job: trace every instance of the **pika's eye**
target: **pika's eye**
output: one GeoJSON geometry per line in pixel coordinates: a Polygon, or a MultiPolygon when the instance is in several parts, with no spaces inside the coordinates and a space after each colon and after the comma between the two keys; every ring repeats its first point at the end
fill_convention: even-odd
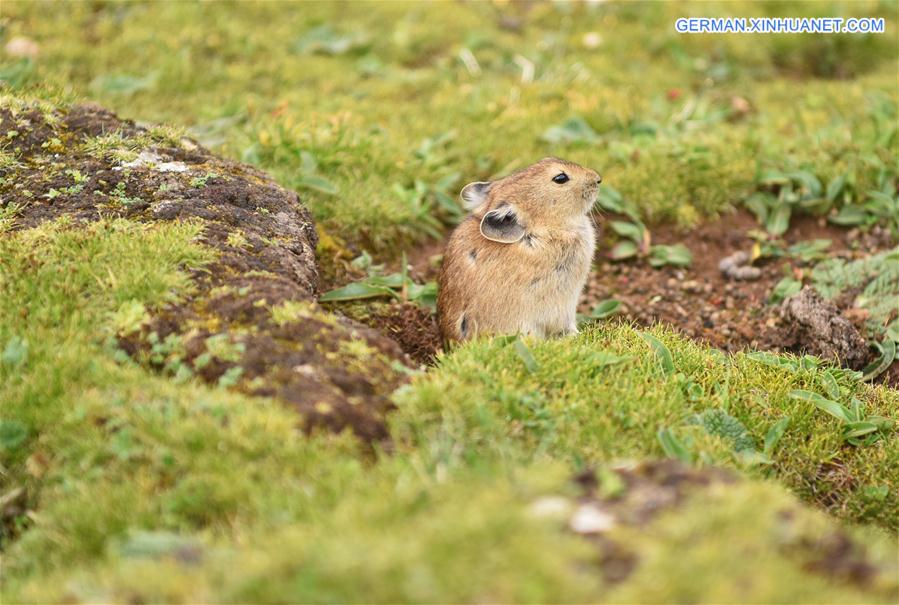
{"type": "Polygon", "coordinates": [[[567,174],[563,172],[562,172],[552,178],[553,182],[557,183],[558,184],[563,184],[570,180],[567,174]]]}

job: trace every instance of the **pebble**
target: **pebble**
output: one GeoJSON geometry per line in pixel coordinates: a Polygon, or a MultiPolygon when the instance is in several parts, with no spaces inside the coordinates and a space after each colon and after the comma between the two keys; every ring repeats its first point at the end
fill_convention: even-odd
{"type": "Polygon", "coordinates": [[[35,59],[38,55],[40,51],[40,47],[36,42],[29,38],[21,36],[17,36],[10,39],[6,44],[4,48],[7,55],[14,57],[35,59]]]}
{"type": "Polygon", "coordinates": [[[751,258],[750,253],[743,251],[738,251],[720,260],[718,267],[720,271],[727,277],[734,280],[747,281],[755,280],[761,277],[762,272],[759,268],[750,266],[751,258]]]}
{"type": "Polygon", "coordinates": [[[572,531],[579,534],[592,534],[601,533],[610,529],[615,526],[615,520],[612,515],[601,510],[596,504],[588,503],[580,506],[575,512],[569,521],[569,526],[572,531]]]}
{"type": "Polygon", "coordinates": [[[589,32],[583,35],[582,42],[584,46],[589,49],[597,48],[602,42],[602,38],[600,34],[596,32],[589,32]]]}
{"type": "Polygon", "coordinates": [[[567,516],[570,512],[573,504],[567,498],[560,496],[545,496],[538,499],[531,504],[529,511],[532,516],[539,518],[558,518],[567,516]]]}

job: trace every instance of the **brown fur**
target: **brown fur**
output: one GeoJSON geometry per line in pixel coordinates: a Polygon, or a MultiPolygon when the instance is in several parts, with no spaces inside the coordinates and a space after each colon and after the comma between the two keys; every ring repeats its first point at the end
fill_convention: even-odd
{"type": "Polygon", "coordinates": [[[462,196],[472,213],[455,229],[447,245],[439,278],[438,319],[442,336],[446,341],[461,340],[484,334],[521,333],[544,337],[576,333],[576,306],[589,271],[595,244],[595,236],[590,213],[601,177],[594,171],[557,158],[546,158],[521,171],[491,183],[472,183],[463,189],[462,196]],[[551,179],[564,171],[570,180],[560,185],[551,179]],[[496,223],[510,212],[516,220],[496,223]],[[485,215],[494,211],[485,223],[485,215]]]}

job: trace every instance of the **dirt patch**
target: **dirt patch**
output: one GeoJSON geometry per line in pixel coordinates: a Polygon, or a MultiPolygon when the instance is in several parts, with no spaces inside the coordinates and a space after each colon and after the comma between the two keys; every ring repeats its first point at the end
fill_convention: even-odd
{"type": "MultiPolygon", "coordinates": [[[[770,302],[775,286],[786,276],[801,280],[809,274],[810,265],[795,258],[784,257],[759,261],[752,266],[759,268],[750,279],[736,279],[725,274],[718,265],[740,252],[749,253],[755,242],[748,233],[758,228],[755,218],[744,212],[736,212],[684,233],[666,225],[652,229],[653,242],[664,244],[682,243],[692,251],[693,263],[689,268],[665,267],[655,269],[643,261],[614,262],[609,258],[610,242],[600,244],[592,273],[580,304],[580,312],[587,314],[600,301],[611,298],[621,301],[623,315],[644,326],[662,322],[673,325],[690,337],[726,351],[755,350],[802,353],[839,357],[856,369],[874,357],[867,347],[849,335],[841,346],[825,348],[809,323],[804,333],[796,323],[795,313],[782,314],[780,305],[770,302]]],[[[866,234],[847,230],[809,216],[794,218],[792,227],[783,238],[788,246],[813,239],[832,240],[827,256],[852,259],[890,248],[892,244],[888,234],[878,231],[866,234]]],[[[836,300],[830,318],[840,322],[842,336],[852,328],[864,337],[868,334],[864,316],[851,311],[851,300],[836,300]]],[[[899,372],[895,364],[882,380],[889,380],[899,372]]]]}
{"type": "Polygon", "coordinates": [[[318,237],[311,217],[294,193],[284,190],[263,173],[245,165],[217,158],[190,140],[176,140],[145,130],[94,105],[68,109],[0,107],[0,131],[10,142],[5,148],[17,161],[0,172],[0,204],[16,203],[13,229],[25,229],[64,216],[77,222],[120,217],[143,221],[200,221],[203,225],[202,242],[218,251],[217,260],[192,276],[197,289],[186,303],[165,307],[148,318],[141,329],[119,339],[123,349],[142,362],[180,380],[191,376],[253,395],[273,397],[298,410],[304,429],[351,430],[367,441],[387,438],[384,416],[392,407],[388,395],[405,380],[394,364],[411,364],[397,344],[376,330],[325,312],[317,306],[318,272],[314,255],[318,237]]]}
{"type": "MultiPolygon", "coordinates": [[[[818,310],[806,307],[807,313],[795,306],[785,313],[780,303],[770,302],[775,286],[786,276],[801,280],[808,277],[811,265],[796,258],[781,257],[748,264],[755,241],[749,234],[759,226],[749,212],[733,212],[685,233],[665,224],[652,229],[653,243],[685,244],[694,256],[690,268],[663,267],[657,269],[640,260],[617,262],[609,258],[612,241],[600,241],[594,266],[579,307],[580,313],[588,314],[599,301],[612,298],[622,301],[622,316],[645,326],[663,322],[676,327],[689,337],[726,351],[761,350],[817,355],[825,358],[843,360],[847,366],[858,369],[871,361],[873,354],[863,339],[867,334],[866,316],[852,309],[852,297],[843,297],[831,303],[824,301],[818,310]],[[815,312],[825,310],[835,327],[827,328],[833,338],[822,338],[822,331],[814,327],[815,312]]],[[[895,244],[884,230],[875,229],[868,233],[845,229],[809,216],[794,217],[792,227],[783,238],[787,246],[811,240],[831,240],[826,256],[852,259],[890,249],[895,244]]],[[[420,281],[434,280],[437,273],[435,260],[442,250],[441,246],[431,243],[416,250],[409,260],[413,276],[420,281]]],[[[879,379],[886,384],[899,386],[899,365],[897,361],[879,379]]],[[[435,327],[424,320],[411,331],[420,335],[431,329],[431,342],[440,343],[435,327]]],[[[604,217],[599,222],[601,234],[608,232],[603,223],[610,218],[604,217]]]]}
{"type": "Polygon", "coordinates": [[[372,325],[390,336],[398,343],[406,354],[419,364],[431,365],[442,348],[435,314],[430,310],[413,303],[408,302],[387,305],[372,313],[371,318],[372,325]]]}
{"type": "MultiPolygon", "coordinates": [[[[573,478],[582,493],[567,520],[569,530],[592,541],[598,549],[602,576],[607,583],[614,584],[625,580],[639,564],[639,555],[626,545],[609,537],[608,532],[617,526],[643,527],[661,513],[679,507],[694,491],[716,484],[729,484],[738,480],[734,474],[717,468],[692,469],[675,460],[662,460],[628,463],[604,469],[599,473],[594,469],[587,469],[573,478]]],[[[537,502],[535,509],[539,513],[541,503],[537,502]]]]}
{"type": "MultiPolygon", "coordinates": [[[[563,499],[552,497],[534,503],[533,512],[539,514],[565,510],[569,530],[593,542],[598,549],[601,572],[605,581],[613,585],[627,579],[640,564],[640,555],[632,546],[612,537],[616,527],[638,528],[642,531],[652,531],[651,522],[662,513],[676,510],[690,500],[701,498],[708,490],[736,484],[743,480],[728,470],[711,467],[696,469],[671,459],[628,463],[601,469],[588,469],[573,478],[581,493],[572,507],[563,499]]],[[[776,514],[783,533],[776,546],[788,556],[797,560],[805,571],[830,579],[869,588],[881,575],[890,573],[871,562],[864,545],[840,529],[817,533],[798,521],[796,510],[785,509],[776,514]]]]}

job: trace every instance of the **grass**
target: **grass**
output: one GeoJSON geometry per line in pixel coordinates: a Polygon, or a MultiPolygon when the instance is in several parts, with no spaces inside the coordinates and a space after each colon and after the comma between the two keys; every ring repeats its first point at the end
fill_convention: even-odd
{"type": "MultiPolygon", "coordinates": [[[[694,457],[707,463],[743,468],[751,475],[776,477],[798,494],[850,520],[878,523],[894,530],[898,529],[899,456],[894,427],[884,443],[863,449],[844,446],[840,424],[811,404],[790,398],[791,390],[804,389],[825,393],[832,373],[808,363],[795,369],[779,365],[767,356],[747,355],[728,356],[688,342],[662,329],[655,331],[672,357],[669,373],[660,368],[654,351],[629,324],[590,329],[576,339],[531,344],[534,363],[520,357],[520,352],[500,340],[466,346],[446,360],[411,392],[401,396],[401,417],[432,418],[438,430],[415,436],[415,440],[452,458],[465,457],[469,452],[456,446],[462,435],[474,434],[476,443],[497,454],[514,442],[529,460],[549,456],[565,460],[574,467],[623,458],[665,455],[655,433],[669,427],[694,447],[694,457]],[[691,426],[691,415],[713,408],[722,409],[744,423],[760,450],[765,435],[781,418],[790,417],[790,425],[778,446],[771,465],[757,465],[734,452],[733,447],[691,426]],[[889,493],[883,500],[872,496],[884,489],[889,493]]],[[[896,390],[864,388],[846,376],[838,374],[844,400],[858,394],[865,402],[867,413],[896,420],[896,390]]]]}
{"type": "MultiPolygon", "coordinates": [[[[214,253],[197,243],[200,223],[153,225],[103,220],[85,229],[64,220],[13,233],[10,220],[33,193],[15,184],[15,137],[3,132],[0,166],[17,201],[0,209],[0,498],[23,494],[26,512],[2,509],[3,601],[304,601],[889,602],[895,599],[899,488],[898,395],[813,360],[754,354],[728,355],[687,341],[661,326],[644,333],[625,323],[595,323],[575,338],[540,342],[499,337],[459,347],[394,395],[390,451],[365,451],[351,435],[301,434],[294,412],[276,402],[149,373],[118,350],[113,336],[163,305],[192,295],[188,273],[209,263],[214,253]],[[640,527],[616,526],[604,538],[632,549],[637,565],[620,584],[605,580],[601,547],[566,530],[565,516],[535,516],[535,504],[548,497],[577,504],[573,474],[595,467],[601,477],[615,462],[669,456],[685,458],[698,468],[726,467],[742,480],[702,490],[640,527]],[[871,446],[849,444],[842,423],[796,391],[809,392],[888,420],[871,446]],[[865,582],[823,572],[845,532],[852,556],[879,572],[865,582]]],[[[224,154],[262,166],[309,204],[330,248],[369,248],[379,262],[421,239],[438,237],[459,215],[451,199],[464,182],[502,174],[552,153],[598,168],[644,222],[697,223],[761,193],[777,195],[764,174],[807,171],[825,188],[842,179],[834,204],[853,204],[897,174],[895,3],[538,4],[529,10],[504,2],[442,6],[381,2],[374,4],[69,4],[5,2],[0,40],[23,34],[41,45],[36,59],[0,58],[5,107],[25,108],[25,96],[47,99],[38,109],[52,118],[53,102],[89,98],[132,118],[177,124],[136,138],[108,132],[85,142],[84,150],[130,162],[147,143],[179,140],[181,127],[224,154]],[[884,15],[889,31],[882,36],[681,36],[672,29],[676,16],[884,15]]],[[[371,275],[367,288],[395,291],[406,277],[371,275]]],[[[286,303],[271,310],[280,322],[306,316],[308,309],[286,303]]],[[[839,263],[812,278],[843,290],[839,263]]]]}
{"type": "Polygon", "coordinates": [[[8,59],[0,67],[0,78],[21,89],[39,82],[105,103],[128,117],[181,124],[223,153],[260,165],[287,186],[297,188],[325,229],[349,242],[391,255],[414,241],[434,236],[434,220],[452,223],[459,210],[446,208],[432,188],[448,187],[452,196],[465,182],[501,174],[548,154],[560,155],[596,168],[651,222],[675,220],[686,226],[738,204],[756,188],[760,169],[809,169],[825,183],[844,174],[855,190],[866,192],[884,166],[893,171],[899,138],[882,129],[896,123],[896,61],[889,51],[896,39],[895,3],[693,4],[545,4],[528,9],[505,3],[472,3],[448,12],[438,5],[303,3],[302,8],[265,4],[66,5],[63,9],[39,2],[9,2],[3,36],[26,35],[41,45],[35,60],[8,59]],[[884,16],[889,30],[880,36],[687,36],[674,33],[674,19],[700,11],[703,15],[884,16]],[[573,117],[581,126],[557,136],[542,136],[573,117]],[[407,195],[419,182],[424,192],[407,195]]]}
{"type": "MultiPolygon", "coordinates": [[[[708,568],[714,558],[734,571],[750,552],[764,552],[763,567],[740,571],[752,588],[739,598],[767,602],[774,594],[806,601],[883,601],[891,589],[878,584],[863,589],[806,574],[802,540],[825,540],[836,524],[803,506],[765,476],[775,478],[809,501],[825,487],[829,500],[818,504],[845,518],[896,528],[897,454],[895,431],[870,448],[844,447],[839,426],[827,416],[787,395],[792,388],[822,389],[824,370],[807,361],[805,370],[776,367],[742,356],[728,358],[658,330],[655,350],[628,324],[595,326],[575,339],[538,342],[482,341],[459,349],[398,394],[392,429],[394,453],[366,458],[348,435],[299,437],[293,412],[272,402],[152,376],[122,357],[105,338],[138,301],[150,309],[191,292],[184,270],[208,262],[210,253],[195,243],[197,224],[146,227],[124,221],[104,222],[77,231],[64,221],[5,236],[0,242],[3,267],[0,342],[5,343],[2,371],[5,484],[26,489],[35,509],[5,529],[4,600],[344,601],[501,600],[733,599],[731,578],[708,568]],[[703,464],[729,465],[755,479],[690,501],[675,514],[661,516],[639,539],[623,526],[613,536],[636,545],[642,563],[633,581],[612,586],[599,579],[597,551],[552,520],[527,513],[543,495],[576,496],[568,477],[578,469],[619,459],[664,455],[655,432],[670,427],[703,464]],[[768,466],[747,465],[724,440],[700,432],[685,419],[708,407],[722,407],[741,420],[756,440],[784,415],[793,419],[768,466]],[[783,535],[777,518],[787,508],[801,519],[796,539],[783,535]],[[684,566],[708,574],[701,584],[684,582],[684,566]],[[24,438],[8,440],[10,426],[23,429],[24,438]],[[646,572],[661,580],[643,583],[646,572]]],[[[863,386],[838,372],[836,387],[863,399],[868,411],[895,419],[896,392],[863,386]]],[[[893,540],[868,531],[852,530],[878,568],[888,575],[893,540]]]]}

